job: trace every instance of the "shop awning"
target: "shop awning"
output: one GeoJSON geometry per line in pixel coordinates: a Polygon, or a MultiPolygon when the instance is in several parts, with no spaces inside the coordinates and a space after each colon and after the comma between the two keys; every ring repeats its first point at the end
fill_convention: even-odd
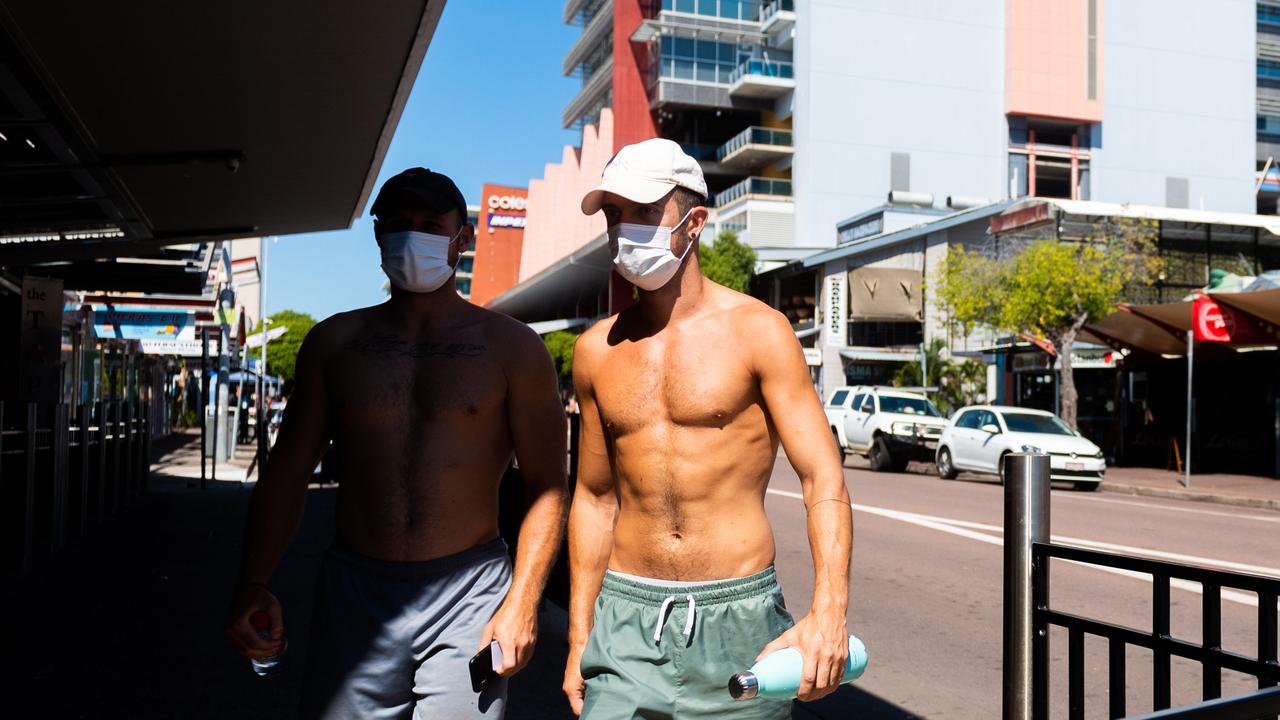
{"type": "Polygon", "coordinates": [[[441,0],[368,3],[256,2],[127,2],[73,3],[62,0],[5,0],[0,8],[0,117],[5,168],[0,185],[0,267],[79,257],[115,257],[182,242],[346,228],[363,211],[445,3],[441,0]]]}
{"type": "Polygon", "coordinates": [[[503,293],[489,302],[488,308],[511,316],[528,323],[580,316],[579,305],[594,308],[596,303],[590,301],[607,292],[612,267],[607,236],[602,235],[528,279],[503,293]]]}
{"type": "Polygon", "coordinates": [[[1223,293],[1211,293],[1211,298],[1220,304],[1250,315],[1269,324],[1280,327],[1280,288],[1253,292],[1223,293]]]}
{"type": "Polygon", "coordinates": [[[848,276],[850,319],[874,321],[920,321],[922,317],[922,274],[918,270],[895,268],[861,267],[849,272],[848,276]]]}
{"type": "MultiPolygon", "coordinates": [[[[1192,302],[1143,305],[1122,305],[1118,311],[1085,326],[1080,338],[1096,340],[1114,347],[1124,347],[1162,355],[1178,356],[1186,353],[1187,333],[1192,327],[1192,302]]],[[[1280,288],[1255,292],[1209,293],[1210,297],[1219,304],[1249,316],[1276,331],[1280,329],[1280,288]]],[[[1258,344],[1204,343],[1205,346],[1234,349],[1257,348],[1258,344]]]]}
{"type": "MultiPolygon", "coordinates": [[[[1080,340],[1116,347],[1141,350],[1159,355],[1182,355],[1186,352],[1185,330],[1181,339],[1166,327],[1153,322],[1140,315],[1122,311],[1117,311],[1086,326],[1079,336],[1080,340]]],[[[1189,323],[1190,313],[1189,302],[1186,311],[1189,323]]]]}

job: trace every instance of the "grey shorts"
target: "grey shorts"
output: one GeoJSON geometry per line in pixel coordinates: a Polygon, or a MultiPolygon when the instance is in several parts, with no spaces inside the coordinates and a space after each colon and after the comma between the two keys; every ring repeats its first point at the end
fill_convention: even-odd
{"type": "Polygon", "coordinates": [[[483,629],[505,598],[511,579],[511,566],[505,542],[499,539],[453,555],[425,562],[393,562],[374,560],[337,545],[327,552],[318,575],[300,714],[301,718],[425,719],[432,718],[502,718],[505,709],[507,689],[505,680],[493,682],[479,696],[471,690],[468,661],[477,651],[483,629]]]}

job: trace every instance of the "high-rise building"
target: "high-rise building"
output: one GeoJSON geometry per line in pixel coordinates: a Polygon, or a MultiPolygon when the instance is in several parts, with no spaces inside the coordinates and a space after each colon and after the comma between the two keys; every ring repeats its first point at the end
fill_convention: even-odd
{"type": "Polygon", "coordinates": [[[602,223],[573,218],[581,192],[594,183],[607,157],[625,144],[656,136],[675,140],[702,163],[711,193],[712,222],[756,248],[764,271],[819,250],[888,230],[898,221],[883,211],[904,206],[928,215],[1029,196],[1244,213],[1256,210],[1252,157],[1263,157],[1263,123],[1274,123],[1280,140],[1280,96],[1273,121],[1265,119],[1269,18],[1280,41],[1280,0],[1253,2],[1202,3],[1197,0],[910,0],[566,0],[563,16],[583,30],[564,58],[563,72],[581,78],[582,88],[563,112],[564,126],[583,128],[583,142],[530,184],[531,205],[518,285],[492,304],[520,316],[564,313],[549,297],[573,294],[578,316],[617,309],[607,302],[583,309],[581,299],[630,297],[604,270],[585,279],[582,262],[607,266],[602,223]]]}

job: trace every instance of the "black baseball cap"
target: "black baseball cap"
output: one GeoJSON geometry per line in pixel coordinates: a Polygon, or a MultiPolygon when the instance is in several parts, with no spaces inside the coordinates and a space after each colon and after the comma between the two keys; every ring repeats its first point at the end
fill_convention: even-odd
{"type": "Polygon", "coordinates": [[[420,200],[439,212],[445,212],[455,208],[459,211],[462,223],[467,223],[467,209],[465,199],[455,184],[448,176],[420,167],[405,170],[387,180],[380,189],[371,207],[370,214],[376,216],[390,208],[398,199],[406,196],[420,200]]]}

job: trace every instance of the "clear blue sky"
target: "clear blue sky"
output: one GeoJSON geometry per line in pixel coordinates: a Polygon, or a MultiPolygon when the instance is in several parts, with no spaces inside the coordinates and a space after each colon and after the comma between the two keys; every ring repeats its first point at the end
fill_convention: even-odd
{"type": "MultiPolygon", "coordinates": [[[[561,59],[580,31],[562,22],[562,2],[546,0],[448,0],[442,17],[379,174],[378,184],[406,167],[421,166],[451,175],[470,203],[478,203],[484,181],[525,187],[530,178],[541,177],[545,163],[559,161],[564,144],[578,144],[579,133],[561,128],[561,112],[578,90],[580,81],[561,75],[561,59]]],[[[383,275],[367,209],[350,230],[279,237],[269,248],[268,313],[289,308],[310,314],[318,320],[338,312],[382,302],[383,275]]]]}

